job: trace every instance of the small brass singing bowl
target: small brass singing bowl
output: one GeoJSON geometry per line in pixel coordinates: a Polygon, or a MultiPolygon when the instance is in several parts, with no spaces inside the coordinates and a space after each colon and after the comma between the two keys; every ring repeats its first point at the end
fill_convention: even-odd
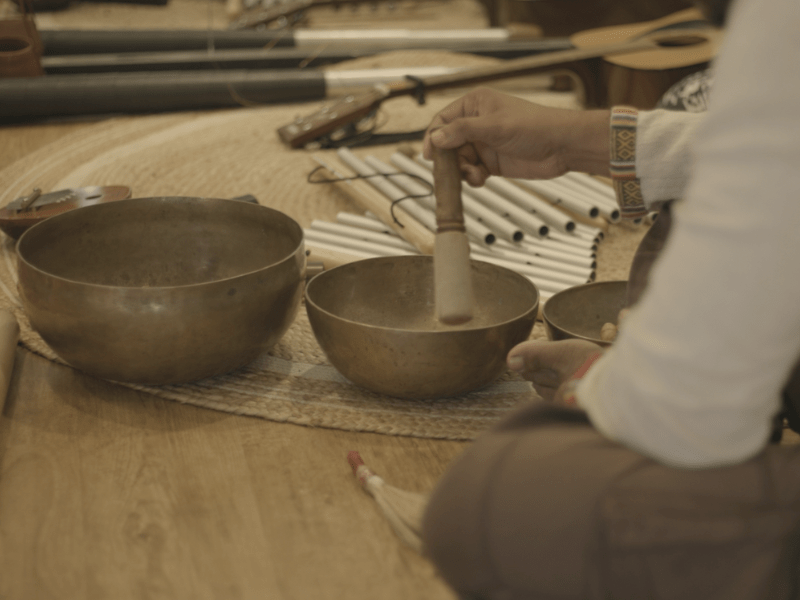
{"type": "Polygon", "coordinates": [[[477,261],[471,263],[472,284],[475,298],[473,320],[460,325],[451,326],[440,323],[435,314],[433,258],[424,254],[368,259],[343,265],[317,275],[307,285],[305,295],[307,313],[315,336],[330,362],[350,381],[368,390],[390,396],[409,399],[430,399],[457,396],[485,387],[506,370],[506,355],[511,348],[529,337],[537,315],[539,296],[536,287],[526,278],[508,269],[477,261]]]}
{"type": "Polygon", "coordinates": [[[19,293],[32,326],[59,357],[75,368],[108,380],[149,384],[172,384],[189,382],[231,371],[244,365],[272,347],[288,329],[298,310],[304,282],[305,258],[302,229],[295,221],[277,210],[236,200],[184,197],[161,197],[132,199],[83,207],[49,218],[26,231],[18,241],[19,293]]]}
{"type": "Polygon", "coordinates": [[[607,323],[617,324],[619,313],[625,306],[626,300],[627,281],[607,281],[590,283],[569,288],[553,295],[545,302],[541,311],[547,334],[550,340],[581,339],[590,341],[608,347],[612,342],[601,339],[601,329],[607,323]]]}

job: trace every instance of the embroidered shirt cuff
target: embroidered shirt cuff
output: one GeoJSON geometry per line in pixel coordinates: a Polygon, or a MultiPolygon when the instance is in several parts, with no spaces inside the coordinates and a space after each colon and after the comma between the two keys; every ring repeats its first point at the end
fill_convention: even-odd
{"type": "Polygon", "coordinates": [[[610,126],[611,143],[610,172],[622,216],[630,219],[643,217],[648,214],[642,194],[640,181],[636,176],[636,141],[638,110],[632,107],[624,106],[616,106],[611,109],[610,126]]]}

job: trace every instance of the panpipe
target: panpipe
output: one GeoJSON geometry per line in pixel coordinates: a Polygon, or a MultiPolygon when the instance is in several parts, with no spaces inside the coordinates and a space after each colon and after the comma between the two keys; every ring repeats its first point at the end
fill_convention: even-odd
{"type": "MultiPolygon", "coordinates": [[[[506,267],[526,277],[536,285],[543,302],[559,291],[596,280],[597,250],[610,224],[621,220],[614,191],[610,185],[587,174],[572,172],[551,180],[533,181],[491,176],[483,188],[474,188],[465,183],[461,186],[464,222],[470,246],[471,259],[506,267]]],[[[336,154],[341,164],[333,166],[315,156],[329,182],[333,180],[365,213],[339,212],[334,223],[315,219],[304,230],[309,263],[322,262],[326,268],[361,259],[383,256],[415,254],[431,254],[436,227],[432,164],[418,153],[397,151],[385,162],[372,155],[358,156],[349,148],[339,148],[336,154]]]]}

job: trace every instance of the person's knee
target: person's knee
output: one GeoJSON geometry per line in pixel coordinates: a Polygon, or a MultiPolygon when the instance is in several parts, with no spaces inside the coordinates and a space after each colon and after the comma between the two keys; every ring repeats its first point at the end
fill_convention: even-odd
{"type": "Polygon", "coordinates": [[[515,441],[513,436],[501,435],[486,438],[472,446],[450,466],[437,485],[428,503],[423,524],[423,535],[426,552],[447,582],[462,595],[493,588],[494,582],[485,542],[487,519],[484,511],[491,478],[502,456],[515,441]]]}
{"type": "Polygon", "coordinates": [[[463,596],[507,597],[580,597],[586,584],[587,548],[593,546],[596,527],[595,502],[609,480],[642,458],[604,439],[587,423],[549,423],[528,427],[505,427],[484,436],[450,467],[433,493],[424,521],[424,540],[428,554],[448,583],[463,596]]]}

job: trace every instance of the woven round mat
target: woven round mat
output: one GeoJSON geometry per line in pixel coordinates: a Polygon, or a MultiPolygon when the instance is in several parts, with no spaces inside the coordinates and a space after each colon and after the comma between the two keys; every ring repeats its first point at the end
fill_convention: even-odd
{"type": "MultiPolygon", "coordinates": [[[[306,227],[314,219],[334,220],[338,210],[361,211],[327,186],[307,184],[306,177],[315,165],[310,151],[288,149],[277,138],[276,129],[298,116],[313,112],[319,104],[252,107],[206,113],[183,113],[116,118],[94,123],[28,155],[0,172],[0,207],[38,186],[45,191],[92,185],[129,185],[136,197],[169,196],[231,197],[253,193],[260,203],[282,211],[306,227]]],[[[329,364],[314,337],[302,306],[291,329],[269,353],[234,373],[190,384],[154,387],[129,386],[168,399],[212,409],[313,426],[433,438],[471,439],[532,393],[530,384],[509,373],[485,389],[461,397],[431,401],[400,400],[371,393],[349,383],[329,364]]],[[[0,266],[0,302],[14,312],[21,326],[21,342],[26,348],[53,361],[62,362],[31,328],[20,306],[16,290],[16,262],[13,240],[4,238],[0,266]]],[[[615,225],[598,251],[599,279],[626,279],[629,263],[643,231],[615,225]]],[[[456,96],[432,96],[424,107],[406,99],[392,100],[383,107],[386,131],[405,131],[424,128],[435,113],[456,96]]],[[[388,67],[421,64],[461,65],[483,64],[488,60],[442,52],[397,52],[336,66],[340,68],[388,67]]],[[[525,96],[549,105],[575,107],[572,95],[533,91],[525,96]]],[[[397,148],[387,146],[355,150],[360,157],[372,154],[385,159],[397,148]]],[[[537,324],[532,337],[544,338],[543,326],[537,324]]],[[[316,153],[335,163],[333,150],[316,153]]]]}

